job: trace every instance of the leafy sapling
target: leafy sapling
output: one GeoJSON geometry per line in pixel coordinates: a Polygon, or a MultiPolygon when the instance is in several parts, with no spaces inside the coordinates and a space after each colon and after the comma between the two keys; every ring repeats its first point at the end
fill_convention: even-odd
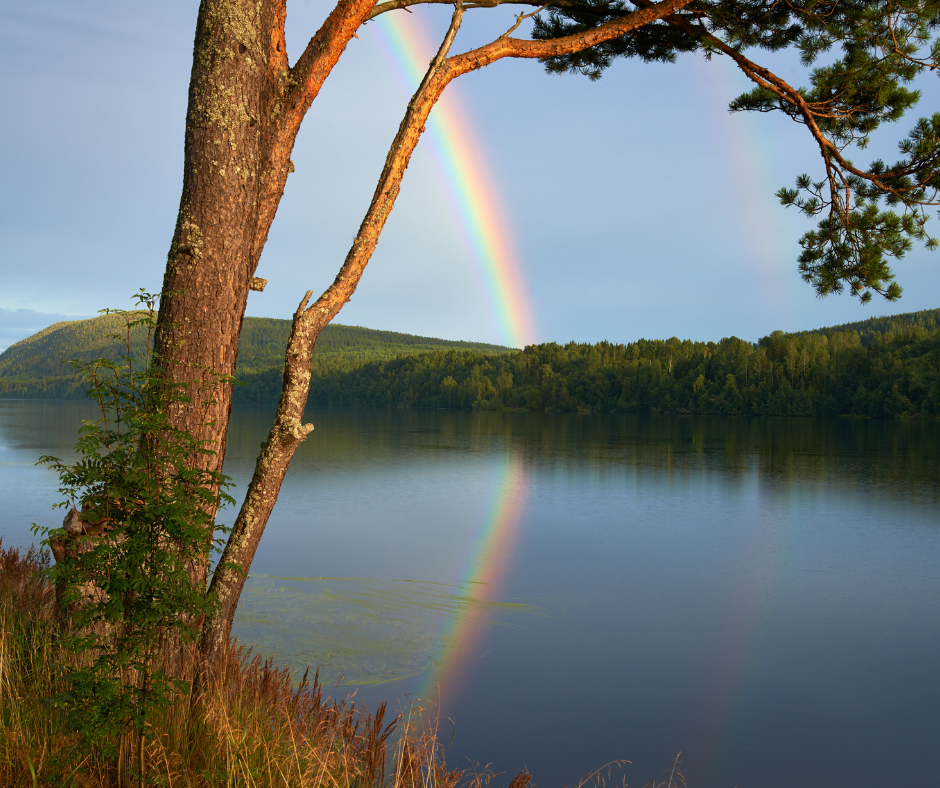
{"type": "Polygon", "coordinates": [[[203,577],[216,546],[213,521],[217,508],[234,502],[226,492],[232,482],[220,472],[200,468],[199,455],[211,453],[192,433],[170,425],[169,410],[191,400],[185,384],[167,384],[161,360],[150,352],[158,297],[142,290],[136,297],[136,311],[109,310],[125,317],[124,334],[115,336],[125,349],[118,361],[101,359],[88,363],[73,362],[89,382],[88,396],[97,403],[101,418],[83,425],[76,448],[80,457],[72,464],[48,455],[39,460],[59,473],[62,502],[56,505],[70,509],[62,528],[41,530],[57,561],[49,570],[58,590],[66,664],[61,666],[63,690],[50,700],[67,714],[68,723],[83,745],[100,748],[107,757],[114,759],[130,735],[138,742],[139,770],[142,780],[144,746],[154,714],[169,703],[174,693],[188,691],[174,660],[181,647],[197,638],[201,622],[213,604],[195,578],[203,577]],[[146,339],[140,352],[136,349],[142,337],[146,339]]]}

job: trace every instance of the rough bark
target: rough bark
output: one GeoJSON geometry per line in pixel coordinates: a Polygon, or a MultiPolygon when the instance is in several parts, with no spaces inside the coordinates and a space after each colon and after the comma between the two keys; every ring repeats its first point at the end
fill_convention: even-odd
{"type": "Polygon", "coordinates": [[[191,401],[174,406],[173,426],[196,433],[211,453],[202,462],[215,471],[222,467],[231,401],[231,378],[235,370],[240,330],[253,277],[290,170],[290,155],[302,118],[347,44],[372,7],[372,0],[344,0],[337,4],[294,68],[289,68],[284,38],[285,0],[202,0],[197,22],[185,133],[183,186],[180,207],[167,261],[154,348],[170,383],[186,385],[191,401]]]}
{"type": "MultiPolygon", "coordinates": [[[[197,23],[185,133],[183,186],[179,213],[169,252],[154,343],[155,355],[169,383],[185,386],[190,401],[173,405],[172,426],[196,434],[208,452],[197,461],[206,469],[221,470],[231,406],[231,384],[248,293],[264,285],[255,273],[290,170],[290,154],[304,115],[358,28],[376,11],[374,0],[340,0],[293,67],[289,67],[284,36],[286,0],[201,0],[197,23]]],[[[458,2],[448,35],[411,102],[388,155],[373,198],[353,244],[333,284],[308,308],[306,298],[294,319],[278,413],[210,591],[220,603],[220,613],[206,620],[204,654],[212,654],[227,640],[241,588],[294,451],[312,427],[301,424],[309,386],[309,364],[316,336],[353,295],[399,192],[401,180],[433,106],[452,79],[506,57],[539,57],[576,51],[623,34],[686,5],[690,0],[666,0],[582,34],[541,42],[509,38],[519,23],[493,43],[452,58],[446,58],[464,10],[458,2]]],[[[205,569],[194,569],[193,582],[205,585],[205,569]]]]}
{"type": "Polygon", "coordinates": [[[209,592],[218,604],[217,612],[204,621],[202,651],[207,664],[211,664],[228,642],[233,619],[249,569],[293,454],[314,426],[301,423],[310,384],[310,362],[316,337],[352,296],[371,257],[400,189],[401,181],[431,111],[452,79],[503,57],[540,57],[581,48],[624,33],[690,1],[668,0],[652,10],[642,10],[599,31],[548,42],[519,41],[505,36],[485,47],[453,58],[446,58],[463,16],[463,6],[456,6],[451,25],[438,52],[411,101],[393,141],[369,208],[334,283],[308,308],[309,291],[295,314],[287,351],[282,391],[274,423],[257,461],[255,471],[245,499],[213,578],[209,592]]]}
{"type": "MultiPolygon", "coordinates": [[[[61,564],[69,559],[93,550],[100,540],[106,536],[107,528],[107,521],[102,521],[92,524],[82,519],[81,513],[72,506],[64,518],[62,526],[66,533],[65,539],[50,541],[49,546],[57,564],[61,564]]],[[[78,599],[71,603],[65,603],[66,587],[64,581],[58,581],[55,588],[58,614],[60,621],[67,622],[76,610],[90,603],[107,601],[107,594],[92,582],[86,581],[77,588],[78,599]]]]}

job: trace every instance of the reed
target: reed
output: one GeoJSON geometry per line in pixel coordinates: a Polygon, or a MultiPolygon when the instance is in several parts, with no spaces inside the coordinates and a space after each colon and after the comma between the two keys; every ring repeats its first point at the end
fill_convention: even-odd
{"type": "MultiPolygon", "coordinates": [[[[435,719],[415,705],[390,720],[384,703],[372,713],[350,700],[325,699],[316,674],[295,686],[289,673],[234,643],[214,668],[208,683],[197,698],[182,692],[155,718],[144,743],[129,735],[119,742],[117,758],[105,758],[100,751],[82,751],[78,737],[66,728],[64,713],[47,700],[63,689],[56,666],[77,656],[57,647],[59,629],[54,589],[45,578],[50,559],[45,551],[4,549],[0,541],[0,786],[11,788],[136,788],[147,785],[174,788],[480,788],[502,783],[491,770],[451,770],[447,766],[435,719]]],[[[191,683],[198,667],[195,649],[163,654],[163,666],[191,683]]],[[[616,761],[582,779],[576,787],[626,785],[613,777],[628,761],[616,761]]],[[[685,788],[678,758],[661,781],[647,784],[646,788],[685,788]]],[[[524,770],[509,783],[508,788],[530,788],[533,777],[524,770]]]]}
{"type": "MultiPolygon", "coordinates": [[[[65,728],[65,715],[47,700],[62,689],[55,665],[74,657],[57,648],[55,594],[42,573],[50,561],[45,553],[31,549],[25,556],[0,546],[0,784],[6,787],[135,788],[142,785],[187,788],[405,788],[481,788],[496,779],[492,772],[476,773],[448,769],[435,725],[417,707],[390,720],[384,704],[371,713],[349,700],[324,699],[317,675],[295,687],[289,674],[234,644],[211,673],[211,679],[197,698],[181,692],[154,721],[143,743],[128,734],[119,744],[116,759],[79,749],[78,738],[65,728]]],[[[193,650],[162,656],[176,675],[191,680],[198,667],[193,650]]],[[[514,778],[509,788],[525,788],[532,780],[526,771],[514,778]]]]}
{"type": "Polygon", "coordinates": [[[673,765],[664,770],[662,779],[658,782],[654,779],[651,783],[647,783],[643,788],[686,788],[686,781],[680,767],[681,761],[681,752],[676,755],[673,765]]]}

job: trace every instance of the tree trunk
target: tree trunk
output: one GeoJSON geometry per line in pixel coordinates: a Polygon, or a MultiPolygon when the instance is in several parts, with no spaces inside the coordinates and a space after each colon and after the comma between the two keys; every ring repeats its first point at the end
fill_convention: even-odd
{"type": "Polygon", "coordinates": [[[224,458],[225,438],[231,399],[230,377],[234,374],[240,330],[251,278],[257,265],[256,235],[262,176],[275,177],[265,151],[273,84],[269,63],[271,43],[261,32],[270,25],[275,3],[243,0],[204,0],[199,9],[186,123],[184,169],[181,202],[167,263],[155,339],[155,351],[170,383],[187,385],[191,402],[177,405],[172,415],[173,426],[194,432],[214,454],[202,457],[204,465],[218,471],[224,458]]]}
{"type": "MultiPolygon", "coordinates": [[[[250,286],[291,167],[289,157],[304,114],[372,5],[371,0],[349,0],[338,3],[292,70],[289,66],[284,38],[285,0],[202,0],[198,14],[186,122],[182,198],[167,263],[154,343],[155,354],[169,384],[185,386],[190,401],[173,406],[171,426],[193,432],[209,451],[195,462],[205,468],[220,471],[223,462],[240,332],[250,286]]],[[[195,571],[194,581],[205,584],[205,568],[195,571]]]]}
{"type": "MultiPolygon", "coordinates": [[[[249,290],[291,167],[289,157],[303,117],[352,37],[367,19],[383,11],[371,0],[340,0],[293,67],[289,67],[284,36],[286,0],[201,0],[197,23],[185,134],[183,191],[165,274],[153,350],[169,384],[185,386],[189,401],[173,405],[171,427],[188,431],[201,440],[206,453],[193,460],[196,465],[217,472],[223,464],[239,338],[249,290]]],[[[653,8],[637,10],[596,29],[549,41],[526,41],[508,37],[526,15],[519,15],[515,26],[490,44],[455,57],[445,58],[464,10],[458,2],[448,36],[411,103],[391,149],[367,214],[335,281],[311,307],[298,311],[292,336],[294,363],[288,358],[282,404],[227,551],[237,572],[222,572],[212,588],[225,611],[207,621],[208,652],[226,641],[240,590],[294,449],[307,433],[301,422],[309,376],[309,358],[316,336],[350,298],[370,258],[399,190],[399,183],[433,105],[452,79],[506,57],[540,58],[575,51],[617,37],[686,5],[690,0],[664,0],[653,8]]],[[[194,584],[206,587],[206,563],[192,570],[194,584]]],[[[207,534],[207,556],[212,534],[207,534]]]]}

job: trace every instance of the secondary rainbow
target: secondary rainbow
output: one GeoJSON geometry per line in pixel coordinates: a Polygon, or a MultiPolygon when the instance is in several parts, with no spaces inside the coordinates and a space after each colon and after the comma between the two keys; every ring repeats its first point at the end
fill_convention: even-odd
{"type": "MultiPolygon", "coordinates": [[[[473,133],[471,124],[450,86],[432,111],[426,127],[442,165],[455,210],[460,219],[466,242],[493,303],[495,315],[506,344],[520,348],[534,341],[536,335],[532,313],[524,284],[520,262],[496,185],[473,133]]],[[[412,93],[418,86],[435,51],[423,23],[413,14],[391,12],[380,16],[375,27],[407,90],[412,93]]]]}
{"type": "MultiPolygon", "coordinates": [[[[739,231],[747,240],[752,267],[760,278],[760,284],[781,308],[806,286],[792,274],[799,249],[796,245],[798,214],[788,211],[778,204],[773,194],[792,177],[778,171],[777,158],[768,146],[770,138],[762,139],[761,126],[768,121],[761,113],[722,113],[716,120],[711,134],[721,142],[714,155],[721,156],[741,198],[741,204],[746,207],[738,224],[739,231]]],[[[717,107],[725,106],[738,94],[753,87],[728,58],[719,57],[697,64],[696,79],[700,91],[717,107]]]]}

